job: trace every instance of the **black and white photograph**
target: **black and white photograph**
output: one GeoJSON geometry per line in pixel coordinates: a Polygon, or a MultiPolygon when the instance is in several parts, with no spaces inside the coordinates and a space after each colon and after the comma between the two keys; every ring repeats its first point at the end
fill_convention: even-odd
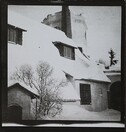
{"type": "Polygon", "coordinates": [[[15,122],[28,120],[33,121],[49,120],[58,121],[96,121],[121,122],[122,101],[121,68],[121,29],[122,23],[121,10],[121,6],[94,6],[54,5],[12,5],[8,5],[7,30],[7,66],[8,70],[7,85],[7,122],[15,122]]]}

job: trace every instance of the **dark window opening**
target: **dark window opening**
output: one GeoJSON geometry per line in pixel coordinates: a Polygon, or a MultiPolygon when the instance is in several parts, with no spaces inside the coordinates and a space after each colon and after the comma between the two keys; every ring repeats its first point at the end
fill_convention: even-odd
{"type": "Polygon", "coordinates": [[[74,47],[68,46],[60,42],[53,42],[58,49],[60,54],[60,56],[62,56],[68,59],[75,60],[75,54],[74,47]]]}
{"type": "Polygon", "coordinates": [[[91,92],[90,85],[86,84],[80,84],[80,95],[81,101],[81,105],[90,105],[91,103],[91,92]]]}
{"type": "Polygon", "coordinates": [[[26,30],[24,30],[13,26],[12,25],[8,25],[8,41],[12,42],[16,44],[22,45],[22,32],[26,30]]]}
{"type": "Polygon", "coordinates": [[[72,48],[65,46],[64,47],[64,57],[69,58],[67,59],[72,59],[73,53],[72,52],[72,48]]]}

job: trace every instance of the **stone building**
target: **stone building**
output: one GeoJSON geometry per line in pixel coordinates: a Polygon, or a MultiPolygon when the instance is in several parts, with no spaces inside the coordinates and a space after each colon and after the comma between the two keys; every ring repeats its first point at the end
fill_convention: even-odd
{"type": "MultiPolygon", "coordinates": [[[[96,75],[96,79],[94,76],[92,79],[84,76],[86,76],[85,74],[91,74],[90,72],[86,72],[88,71],[88,67],[92,67],[90,65],[94,66],[93,68],[95,69],[95,65],[97,64],[92,63],[88,57],[87,48],[87,29],[88,29],[84,18],[82,14],[73,14],[70,10],[68,6],[62,6],[62,11],[56,13],[52,15],[53,14],[50,14],[44,19],[42,23],[43,23],[57,29],[61,30],[70,38],[75,42],[76,46],[80,51],[83,57],[87,58],[86,64],[82,67],[80,68],[84,70],[83,72],[82,70],[83,75],[81,77],[77,77],[73,76],[73,73],[70,74],[70,71],[67,72],[69,73],[67,76],[73,84],[74,81],[74,86],[77,92],[81,99],[80,102],[80,104],[84,105],[87,110],[96,111],[101,111],[107,108],[108,108],[108,100],[107,93],[109,85],[109,83],[107,83],[104,81],[102,80],[106,79],[102,76],[101,79],[96,75]],[[87,69],[84,68],[87,67],[87,69]],[[89,59],[89,63],[88,61],[89,59]]],[[[61,48],[62,44],[61,43],[56,45],[60,53],[61,53],[61,48]]],[[[101,70],[99,66],[99,69],[95,74],[101,75],[103,74],[100,70],[101,70]]],[[[77,55],[74,59],[74,60],[78,60],[77,55]]],[[[77,54],[76,50],[75,48],[75,53],[77,54]]],[[[61,54],[60,54],[61,56],[63,55],[61,54]]]]}
{"type": "Polygon", "coordinates": [[[38,98],[38,94],[30,88],[27,88],[29,87],[23,84],[17,83],[13,83],[15,84],[11,84],[8,88],[8,117],[7,115],[8,121],[15,121],[26,120],[33,119],[33,117],[31,111],[31,100],[37,98],[38,98]]]}
{"type": "MultiPolygon", "coordinates": [[[[101,68],[92,60],[87,56],[85,51],[86,47],[86,37],[85,33],[87,29],[86,25],[82,16],[81,15],[73,16],[71,18],[71,30],[67,28],[71,32],[72,40],[69,35],[60,30],[56,28],[51,28],[55,25],[53,23],[52,27],[51,27],[37,21],[30,19],[23,14],[13,11],[9,10],[8,17],[8,24],[14,27],[12,30],[10,37],[11,37],[8,42],[8,78],[14,72],[15,68],[20,66],[23,64],[28,64],[34,67],[40,61],[45,61],[49,63],[53,68],[54,73],[54,77],[59,81],[61,79],[65,79],[68,83],[67,87],[60,88],[61,92],[60,96],[62,97],[64,102],[70,102],[77,103],[84,106],[86,110],[95,111],[102,111],[108,108],[108,100],[107,95],[108,87],[111,81],[105,74],[101,68]],[[22,42],[23,43],[19,44],[12,38],[17,36],[13,34],[16,29],[20,29],[22,33],[21,37],[22,42]],[[18,20],[19,21],[15,21],[15,19],[18,20]],[[80,40],[79,36],[82,38],[80,40]],[[83,32],[80,31],[83,30],[83,32]],[[79,27],[81,28],[76,28],[79,27]],[[25,60],[24,58],[25,55],[25,60]]],[[[55,18],[55,15],[49,15],[47,20],[55,18]]],[[[56,16],[60,16],[61,13],[57,13],[56,16]]],[[[63,28],[62,27],[59,23],[59,28],[63,28]]],[[[63,16],[66,17],[66,15],[63,16]]]]}

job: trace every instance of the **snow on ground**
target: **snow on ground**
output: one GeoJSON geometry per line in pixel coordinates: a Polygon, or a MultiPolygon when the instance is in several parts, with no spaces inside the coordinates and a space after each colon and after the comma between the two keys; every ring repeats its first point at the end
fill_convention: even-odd
{"type": "MultiPolygon", "coordinates": [[[[85,121],[120,121],[120,112],[115,110],[109,109],[106,110],[101,112],[94,112],[88,111],[83,108],[83,106],[72,103],[71,104],[69,103],[64,103],[63,106],[63,110],[61,114],[56,116],[56,117],[51,119],[51,118],[46,119],[49,120],[77,120],[82,121],[80,120],[85,121]]],[[[125,126],[123,123],[113,123],[111,122],[107,123],[101,122],[103,123],[87,123],[89,124],[84,123],[78,124],[80,123],[68,124],[69,125],[65,124],[60,124],[56,123],[56,124],[54,123],[50,124],[46,123],[48,124],[42,124],[34,126],[34,127],[49,126],[53,127],[57,126],[62,127],[72,127],[70,126],[75,127],[121,127],[121,128],[125,126]]],[[[12,123],[4,123],[1,125],[5,127],[8,126],[26,126],[27,128],[27,125],[18,124],[12,123]]]]}
{"type": "Polygon", "coordinates": [[[121,116],[120,112],[112,109],[108,109],[104,111],[100,112],[96,112],[85,110],[84,106],[78,104],[70,103],[72,104],[66,103],[64,103],[63,106],[63,110],[61,114],[56,116],[56,117],[51,120],[82,120],[89,121],[87,120],[94,121],[120,121],[120,114],[121,116]]]}

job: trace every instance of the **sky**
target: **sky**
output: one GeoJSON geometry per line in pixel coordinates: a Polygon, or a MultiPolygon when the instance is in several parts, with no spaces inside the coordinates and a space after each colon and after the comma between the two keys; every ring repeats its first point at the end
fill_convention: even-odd
{"type": "MultiPolygon", "coordinates": [[[[114,58],[119,60],[118,64],[119,62],[120,64],[121,52],[121,7],[119,6],[69,6],[70,11],[75,14],[79,14],[81,13],[85,19],[88,28],[87,33],[87,39],[88,53],[92,59],[97,60],[102,59],[106,61],[108,64],[109,60],[109,56],[108,51],[112,48],[116,54],[114,58]]],[[[22,14],[35,20],[40,22],[49,14],[53,14],[56,12],[61,11],[61,6],[16,6],[12,5],[14,6],[9,6],[10,9],[22,14]]]]}

